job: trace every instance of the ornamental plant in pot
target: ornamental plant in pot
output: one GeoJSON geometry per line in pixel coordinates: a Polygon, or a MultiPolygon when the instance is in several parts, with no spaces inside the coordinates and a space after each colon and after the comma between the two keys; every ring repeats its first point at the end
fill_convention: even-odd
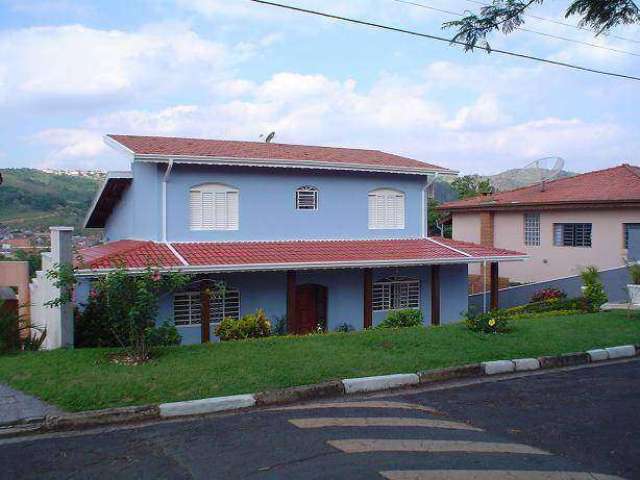
{"type": "Polygon", "coordinates": [[[636,305],[640,305],[640,263],[629,263],[628,266],[629,275],[631,280],[631,284],[628,284],[627,287],[629,293],[630,303],[636,305]]]}

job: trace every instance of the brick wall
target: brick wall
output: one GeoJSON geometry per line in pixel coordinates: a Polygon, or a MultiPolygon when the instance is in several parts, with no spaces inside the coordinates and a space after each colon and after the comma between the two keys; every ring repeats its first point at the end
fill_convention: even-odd
{"type": "Polygon", "coordinates": [[[480,228],[480,241],[481,245],[490,246],[494,247],[494,212],[480,212],[480,219],[481,223],[480,228]]]}

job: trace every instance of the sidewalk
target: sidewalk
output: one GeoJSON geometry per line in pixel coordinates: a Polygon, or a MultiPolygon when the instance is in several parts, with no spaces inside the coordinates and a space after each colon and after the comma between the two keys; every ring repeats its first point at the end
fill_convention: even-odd
{"type": "Polygon", "coordinates": [[[0,427],[18,423],[28,423],[42,419],[47,414],[51,414],[62,413],[59,409],[44,402],[36,398],[25,394],[0,383],[0,427]]]}

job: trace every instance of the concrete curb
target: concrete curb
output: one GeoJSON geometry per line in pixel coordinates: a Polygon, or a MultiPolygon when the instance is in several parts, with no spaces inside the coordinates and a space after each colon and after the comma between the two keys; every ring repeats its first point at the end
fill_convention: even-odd
{"type": "Polygon", "coordinates": [[[476,364],[470,364],[457,367],[450,367],[441,369],[437,369],[418,372],[418,376],[421,384],[444,381],[448,380],[484,376],[484,371],[480,363],[476,364]]]}
{"type": "Polygon", "coordinates": [[[606,349],[593,349],[586,352],[589,356],[590,357],[590,361],[593,362],[604,361],[609,359],[609,355],[606,349]]]}
{"type": "Polygon", "coordinates": [[[47,415],[42,425],[42,430],[61,430],[90,427],[110,424],[127,423],[157,418],[159,417],[159,408],[156,404],[155,405],[140,406],[116,408],[56,415],[47,415]]]}
{"type": "Polygon", "coordinates": [[[63,430],[80,429],[111,424],[140,422],[144,421],[197,415],[312,400],[327,397],[336,397],[349,394],[381,391],[409,386],[466,378],[478,378],[487,375],[494,375],[524,371],[567,367],[613,359],[622,359],[640,355],[640,345],[626,345],[551,356],[491,361],[454,367],[422,371],[415,374],[399,374],[328,381],[316,384],[279,389],[252,394],[208,398],[189,401],[130,407],[116,408],[67,414],[47,415],[43,421],[29,424],[18,422],[0,429],[0,438],[63,430]]]}
{"type": "Polygon", "coordinates": [[[544,356],[538,358],[541,369],[556,368],[586,364],[590,362],[590,356],[585,352],[576,352],[554,356],[544,356]]]}
{"type": "Polygon", "coordinates": [[[159,405],[159,413],[160,417],[165,418],[205,414],[251,407],[257,403],[254,394],[247,394],[245,395],[240,395],[210,398],[180,402],[166,403],[159,405]]]}
{"type": "Polygon", "coordinates": [[[420,380],[418,374],[397,374],[391,375],[346,379],[342,380],[346,394],[369,392],[386,390],[406,386],[419,384],[420,380]]]}
{"type": "Polygon", "coordinates": [[[636,348],[632,345],[627,345],[623,346],[605,348],[608,354],[609,359],[615,359],[619,358],[632,357],[636,355],[636,348]]]}
{"type": "Polygon", "coordinates": [[[511,360],[498,360],[496,361],[492,361],[482,362],[481,365],[486,375],[493,375],[506,373],[510,373],[515,371],[515,363],[511,360]]]}
{"type": "Polygon", "coordinates": [[[328,397],[344,395],[345,389],[343,381],[335,380],[316,384],[300,386],[262,392],[255,395],[256,401],[256,405],[261,406],[283,404],[328,397]]]}

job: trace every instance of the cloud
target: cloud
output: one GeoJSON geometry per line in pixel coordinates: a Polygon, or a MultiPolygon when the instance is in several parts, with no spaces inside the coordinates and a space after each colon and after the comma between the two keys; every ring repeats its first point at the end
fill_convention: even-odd
{"type": "Polygon", "coordinates": [[[216,101],[206,104],[186,104],[155,110],[124,110],[91,117],[77,130],[46,130],[35,137],[54,149],[49,161],[62,163],[89,158],[96,162],[107,154],[99,138],[108,132],[154,135],[170,135],[259,141],[259,135],[275,130],[278,142],[376,148],[469,172],[494,172],[523,165],[530,159],[559,154],[567,160],[567,168],[578,171],[589,169],[583,162],[587,158],[595,165],[606,165],[627,159],[628,151],[636,151],[640,143],[629,129],[612,121],[586,120],[575,117],[544,116],[540,118],[515,119],[511,106],[492,93],[478,93],[468,103],[456,108],[444,101],[435,93],[430,82],[423,79],[411,80],[399,76],[383,75],[368,88],[359,87],[353,79],[337,80],[319,74],[307,75],[283,71],[260,83],[234,79],[228,90],[235,90],[235,95],[219,96],[216,101]]]}
{"type": "Polygon", "coordinates": [[[23,104],[71,109],[84,104],[116,103],[135,96],[138,102],[143,99],[189,86],[207,88],[219,78],[225,76],[228,69],[256,51],[250,43],[230,47],[201,37],[187,27],[179,25],[148,26],[136,32],[92,29],[78,24],[58,27],[36,27],[0,32],[0,56],[3,60],[0,73],[0,107],[23,104]]]}
{"type": "Polygon", "coordinates": [[[30,140],[46,145],[49,149],[49,153],[40,166],[42,168],[47,168],[73,166],[81,166],[84,168],[97,167],[97,157],[106,153],[109,149],[104,143],[100,132],[83,129],[71,129],[55,128],[53,129],[45,129],[32,136],[30,140]]]}

